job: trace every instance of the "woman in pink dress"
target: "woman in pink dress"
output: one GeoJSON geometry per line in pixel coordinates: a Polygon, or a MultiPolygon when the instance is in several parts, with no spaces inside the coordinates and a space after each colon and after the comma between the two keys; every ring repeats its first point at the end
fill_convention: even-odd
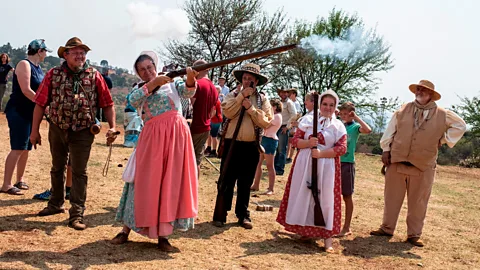
{"type": "Polygon", "coordinates": [[[317,238],[323,238],[326,252],[333,252],[332,237],[340,232],[341,220],[341,191],[340,162],[339,157],[346,152],[346,131],[342,122],[336,119],[334,113],[339,100],[337,94],[331,90],[327,90],[319,96],[320,108],[320,114],[318,118],[318,138],[311,137],[313,130],[313,96],[311,91],[305,98],[305,105],[309,113],[300,119],[297,130],[292,141],[293,146],[299,149],[289,176],[284,195],[277,218],[277,222],[284,226],[286,230],[300,235],[302,240],[317,238]],[[325,227],[314,226],[314,200],[310,189],[311,179],[312,157],[317,158],[319,199],[325,222],[325,227]]]}
{"type": "Polygon", "coordinates": [[[190,98],[195,94],[196,86],[196,72],[188,67],[186,81],[178,80],[173,81],[167,76],[156,76],[158,58],[154,52],[143,52],[137,59],[134,65],[135,72],[144,82],[135,87],[129,96],[129,102],[136,108],[141,108],[145,113],[144,126],[140,135],[135,153],[136,161],[134,183],[125,183],[119,206],[117,210],[116,220],[123,222],[124,226],[122,230],[111,242],[115,244],[122,244],[128,241],[128,236],[131,230],[154,239],[158,239],[158,248],[163,251],[170,252],[174,250],[167,238],[176,228],[184,231],[193,228],[198,209],[198,179],[193,145],[190,130],[185,119],[181,116],[182,109],[179,97],[190,98]]]}

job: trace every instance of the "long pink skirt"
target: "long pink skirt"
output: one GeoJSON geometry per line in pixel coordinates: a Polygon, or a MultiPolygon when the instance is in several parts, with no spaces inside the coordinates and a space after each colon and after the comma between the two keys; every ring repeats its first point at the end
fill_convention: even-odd
{"type": "Polygon", "coordinates": [[[196,163],[190,130],[185,119],[175,111],[168,111],[147,121],[141,133],[136,150],[136,160],[134,201],[135,223],[137,228],[144,228],[142,233],[152,238],[171,234],[173,229],[172,222],[179,219],[196,218],[198,211],[198,180],[196,163]]]}

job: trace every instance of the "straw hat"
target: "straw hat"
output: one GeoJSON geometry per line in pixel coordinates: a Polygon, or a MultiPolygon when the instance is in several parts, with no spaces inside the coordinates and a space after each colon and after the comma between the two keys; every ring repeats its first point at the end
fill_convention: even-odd
{"type": "Polygon", "coordinates": [[[287,91],[290,93],[295,93],[296,96],[298,96],[298,92],[296,88],[292,88],[287,91]]]}
{"type": "Polygon", "coordinates": [[[242,82],[242,78],[244,73],[246,72],[252,74],[257,77],[259,81],[257,85],[258,86],[264,85],[268,82],[268,78],[260,73],[260,66],[252,63],[248,63],[244,65],[239,69],[235,70],[234,70],[232,74],[236,79],[237,81],[242,82]]]}
{"type": "Polygon", "coordinates": [[[276,88],[278,89],[276,90],[278,94],[281,92],[289,92],[289,89],[280,88],[276,88]]]}
{"type": "Polygon", "coordinates": [[[422,80],[417,84],[411,84],[409,87],[410,91],[415,94],[417,88],[420,87],[433,91],[431,98],[432,101],[437,101],[441,99],[441,95],[435,89],[435,87],[433,83],[427,80],[422,80]]]}
{"type": "Polygon", "coordinates": [[[66,44],[65,46],[60,46],[57,52],[58,56],[61,58],[63,58],[63,54],[67,49],[71,49],[76,47],[80,47],[86,51],[86,52],[90,51],[90,48],[86,45],[77,37],[72,37],[74,38],[69,39],[66,44]]]}

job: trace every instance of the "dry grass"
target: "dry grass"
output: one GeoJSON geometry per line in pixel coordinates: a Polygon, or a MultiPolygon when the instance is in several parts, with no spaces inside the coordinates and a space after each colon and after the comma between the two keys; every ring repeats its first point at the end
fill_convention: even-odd
{"type": "MultiPolygon", "coordinates": [[[[87,230],[79,232],[66,227],[68,214],[45,217],[34,216],[47,204],[31,199],[34,194],[49,188],[49,171],[50,157],[45,123],[41,125],[44,143],[39,150],[32,151],[27,169],[26,176],[31,187],[25,196],[8,196],[0,193],[0,269],[182,269],[285,269],[332,268],[336,269],[391,268],[467,269],[480,268],[479,225],[478,215],[480,208],[480,170],[455,167],[439,167],[429,208],[423,238],[427,245],[423,248],[416,248],[404,242],[406,235],[406,207],[402,210],[397,233],[393,238],[369,237],[369,231],[377,228],[381,221],[383,208],[383,180],[381,175],[379,158],[362,155],[358,156],[355,200],[356,206],[352,227],[355,235],[334,240],[335,254],[325,254],[321,240],[315,244],[306,244],[298,242],[275,221],[287,176],[277,178],[276,195],[269,197],[263,196],[253,197],[252,201],[268,203],[276,206],[273,212],[252,212],[255,229],[248,231],[236,226],[233,212],[229,216],[229,224],[224,228],[216,228],[209,223],[214,207],[216,171],[205,161],[200,180],[200,211],[195,229],[186,233],[178,232],[171,237],[171,243],[180,249],[180,253],[166,254],[158,251],[154,241],[132,233],[129,242],[122,246],[112,246],[107,242],[120,231],[121,224],[114,223],[114,216],[123,185],[119,163],[124,165],[132,150],[114,146],[109,173],[106,178],[101,175],[107,152],[103,136],[98,135],[94,144],[88,169],[89,183],[86,216],[87,230]]],[[[1,145],[0,156],[5,157],[9,150],[8,129],[3,114],[0,118],[1,145]]],[[[265,178],[262,182],[262,189],[267,187],[265,178]]],[[[118,137],[118,143],[123,142],[123,137],[118,137]]]]}

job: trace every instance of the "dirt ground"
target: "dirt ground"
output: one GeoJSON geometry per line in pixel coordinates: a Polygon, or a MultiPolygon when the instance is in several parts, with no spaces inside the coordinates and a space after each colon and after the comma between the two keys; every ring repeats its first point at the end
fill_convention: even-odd
{"type": "MultiPolygon", "coordinates": [[[[37,217],[36,213],[46,206],[46,202],[33,200],[33,195],[50,188],[50,155],[47,137],[47,124],[43,123],[40,128],[44,143],[39,149],[31,152],[25,177],[31,188],[23,197],[0,194],[0,269],[265,269],[414,269],[418,268],[437,269],[480,269],[480,222],[478,218],[480,207],[480,170],[439,166],[430,202],[422,239],[427,245],[423,248],[413,247],[406,242],[406,203],[403,208],[399,220],[396,235],[389,239],[385,237],[371,237],[368,232],[380,226],[383,210],[383,178],[380,172],[381,163],[379,157],[357,154],[357,177],[354,197],[355,209],[352,224],[353,235],[334,241],[335,254],[324,253],[322,240],[310,245],[296,240],[295,236],[285,231],[275,220],[288,176],[277,177],[275,195],[267,196],[256,193],[252,198],[251,208],[254,230],[246,230],[236,225],[234,213],[230,213],[227,226],[223,228],[214,227],[210,223],[213,211],[218,173],[208,162],[203,162],[199,188],[199,212],[194,231],[176,232],[171,238],[171,243],[181,251],[170,254],[163,253],[156,249],[156,242],[132,232],[129,243],[115,247],[108,242],[121,230],[121,225],[113,221],[123,186],[121,174],[132,149],[122,148],[123,136],[119,136],[113,149],[108,176],[103,178],[102,173],[108,152],[103,131],[95,140],[88,167],[89,181],[85,221],[88,227],[85,231],[76,231],[67,227],[68,213],[47,217],[37,217]],[[254,202],[270,204],[274,206],[273,212],[256,212],[254,202]]],[[[9,133],[4,114],[0,118],[0,155],[3,159],[0,164],[0,174],[3,175],[4,159],[9,151],[9,133]]],[[[268,186],[265,176],[260,184],[262,192],[268,186]]],[[[211,160],[219,167],[219,159],[211,160]]]]}

